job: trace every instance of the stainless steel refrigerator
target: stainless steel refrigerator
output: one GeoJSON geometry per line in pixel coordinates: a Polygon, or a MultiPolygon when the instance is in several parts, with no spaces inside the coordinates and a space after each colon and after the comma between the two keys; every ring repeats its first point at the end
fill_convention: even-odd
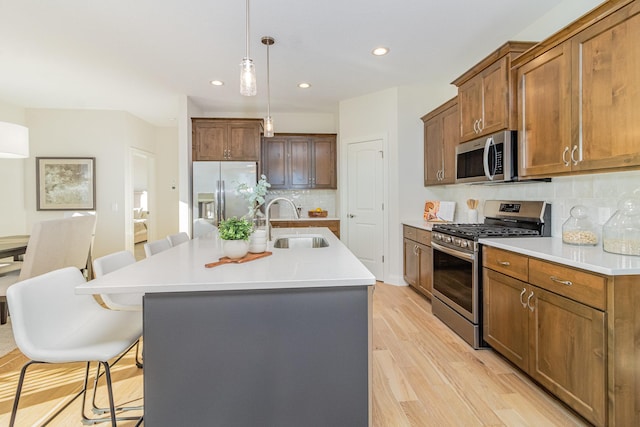
{"type": "Polygon", "coordinates": [[[248,201],[237,191],[237,187],[243,183],[250,187],[254,187],[257,182],[257,162],[211,161],[203,161],[201,162],[193,162],[192,179],[192,189],[193,237],[197,237],[214,230],[220,221],[234,216],[241,217],[247,214],[249,210],[248,201]]]}

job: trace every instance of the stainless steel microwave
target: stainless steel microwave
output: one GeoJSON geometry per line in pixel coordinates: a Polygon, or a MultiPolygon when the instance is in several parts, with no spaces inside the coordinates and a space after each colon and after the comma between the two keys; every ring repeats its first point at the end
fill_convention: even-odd
{"type": "Polygon", "coordinates": [[[517,180],[517,144],[516,131],[504,131],[460,144],[456,148],[456,183],[507,182],[517,180]]]}

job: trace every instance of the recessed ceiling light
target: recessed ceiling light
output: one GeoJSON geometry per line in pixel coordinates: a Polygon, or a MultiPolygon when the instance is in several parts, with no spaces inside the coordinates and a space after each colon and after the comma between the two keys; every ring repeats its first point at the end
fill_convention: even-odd
{"type": "Polygon", "coordinates": [[[302,82],[304,83],[299,83],[298,86],[300,88],[307,89],[305,88],[309,88],[312,86],[308,83],[302,82]]]}
{"type": "Polygon", "coordinates": [[[213,80],[209,82],[211,83],[209,84],[216,86],[220,86],[224,85],[224,82],[223,82],[219,80],[213,80]]]}
{"type": "Polygon", "coordinates": [[[377,47],[379,48],[375,48],[372,52],[373,55],[377,56],[381,56],[386,55],[389,51],[389,49],[385,47],[377,47]]]}

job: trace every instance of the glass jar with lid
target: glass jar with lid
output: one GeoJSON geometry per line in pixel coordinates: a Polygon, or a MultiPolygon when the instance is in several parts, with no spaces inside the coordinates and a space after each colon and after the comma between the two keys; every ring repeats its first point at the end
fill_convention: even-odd
{"type": "Polygon", "coordinates": [[[640,198],[633,197],[624,199],[618,204],[618,209],[606,223],[603,227],[603,249],[608,252],[627,255],[633,255],[640,256],[640,198]]]}
{"type": "Polygon", "coordinates": [[[570,212],[570,218],[562,225],[562,239],[564,243],[575,245],[582,245],[593,246],[598,244],[599,238],[598,230],[589,217],[588,209],[582,205],[575,205],[570,212]]]}

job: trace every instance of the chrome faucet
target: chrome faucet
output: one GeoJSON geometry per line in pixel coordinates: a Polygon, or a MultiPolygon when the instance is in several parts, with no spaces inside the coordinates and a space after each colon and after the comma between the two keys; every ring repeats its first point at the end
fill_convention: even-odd
{"type": "Polygon", "coordinates": [[[271,234],[270,213],[270,209],[274,202],[285,201],[289,203],[293,209],[296,219],[300,218],[299,212],[296,206],[293,201],[287,198],[283,197],[278,197],[271,200],[268,204],[265,210],[266,219],[267,235],[267,240],[271,242],[271,234]]]}

